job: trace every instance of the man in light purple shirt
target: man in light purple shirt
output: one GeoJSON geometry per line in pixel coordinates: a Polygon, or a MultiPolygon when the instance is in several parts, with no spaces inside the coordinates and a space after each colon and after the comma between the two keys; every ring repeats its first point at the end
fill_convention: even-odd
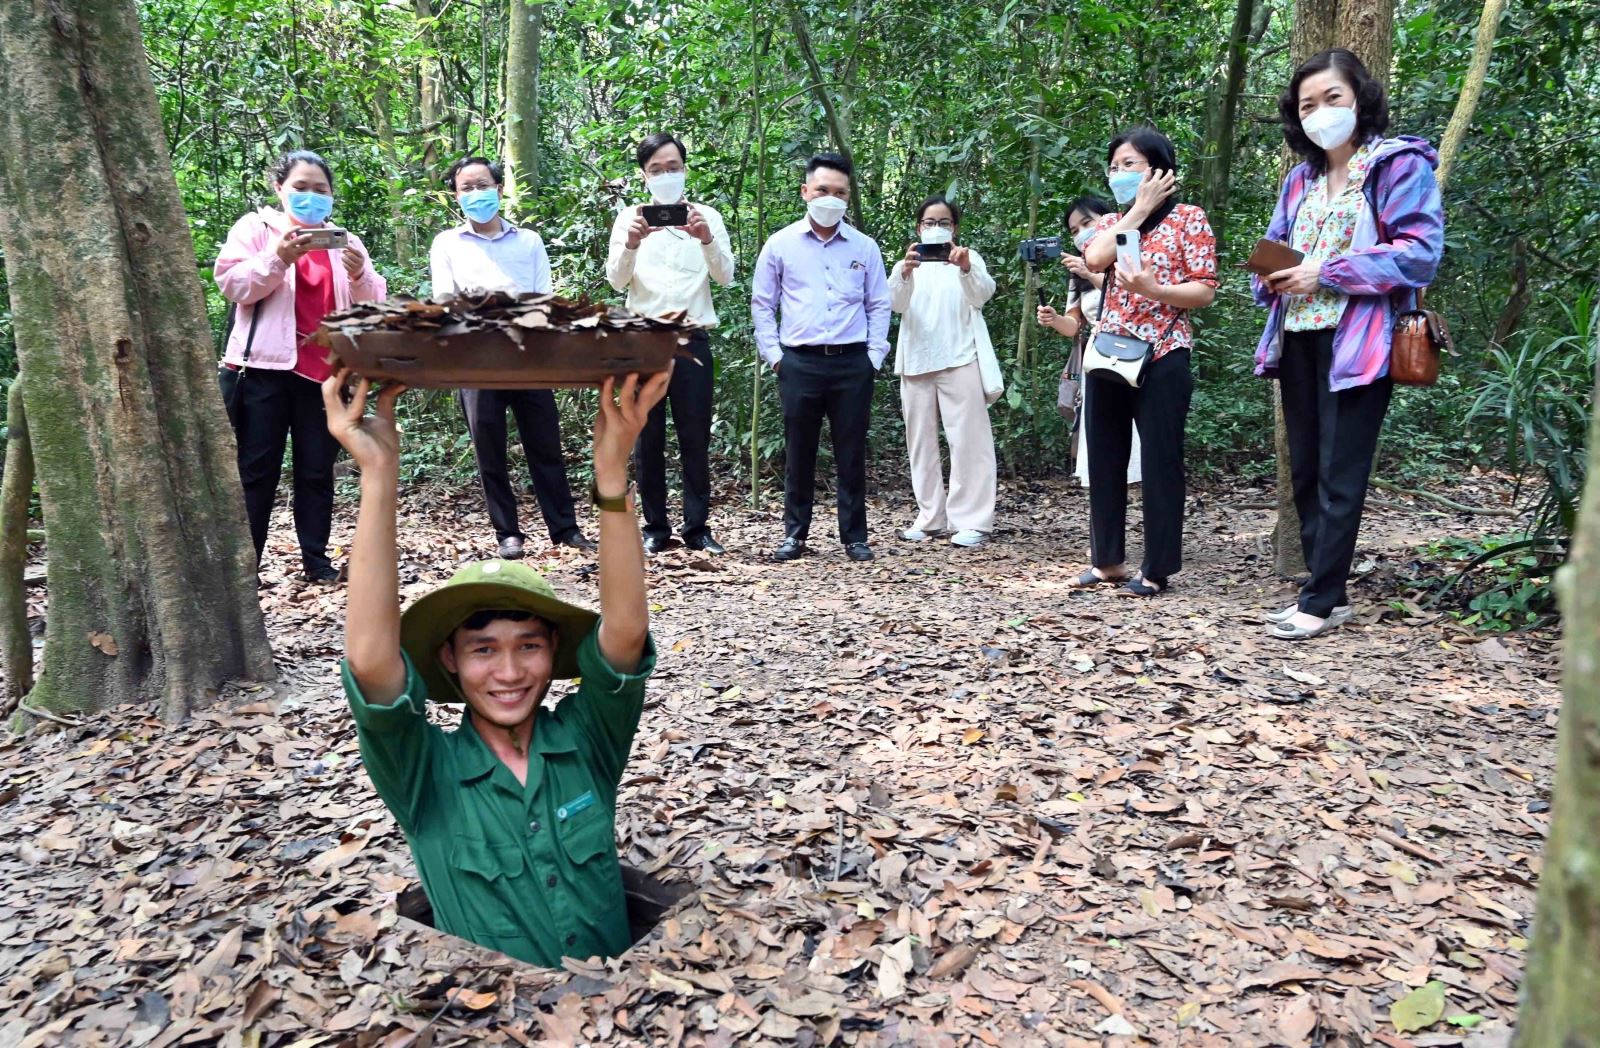
{"type": "Polygon", "coordinates": [[[836,464],[839,536],[851,561],[871,560],[865,507],[866,445],[876,373],[888,354],[890,301],[882,253],[876,242],[843,221],[851,193],[852,163],[836,153],[819,153],[809,160],[800,194],[807,204],[807,216],[769,236],[756,264],[751,304],[758,353],[776,371],[785,419],[786,453],[784,539],[772,556],[782,562],[804,555],[813,510],[816,460],[823,418],[829,420],[836,464]]]}

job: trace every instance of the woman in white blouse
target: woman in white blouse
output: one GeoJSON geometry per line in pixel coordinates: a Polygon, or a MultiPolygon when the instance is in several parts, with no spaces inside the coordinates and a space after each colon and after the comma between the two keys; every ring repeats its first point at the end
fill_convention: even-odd
{"type": "Polygon", "coordinates": [[[896,373],[901,376],[901,392],[917,519],[900,537],[918,542],[951,532],[952,543],[969,548],[984,543],[993,528],[997,467],[988,407],[1004,392],[1000,369],[981,310],[996,288],[979,253],[958,245],[960,207],[937,195],[924,200],[917,213],[917,240],[891,269],[889,283],[892,309],[903,315],[897,340],[896,373]],[[951,245],[948,262],[920,259],[916,243],[951,245]],[[940,422],[950,449],[950,480],[948,493],[943,480],[939,444],[940,422]]]}

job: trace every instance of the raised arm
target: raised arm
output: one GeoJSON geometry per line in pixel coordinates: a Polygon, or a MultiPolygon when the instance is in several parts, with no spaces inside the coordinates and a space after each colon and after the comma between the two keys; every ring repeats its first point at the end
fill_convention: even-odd
{"type": "MultiPolygon", "coordinates": [[[[600,510],[599,577],[601,620],[598,647],[606,662],[620,674],[631,674],[638,669],[647,643],[649,622],[644,553],[637,518],[630,505],[626,511],[600,510]]],[[[594,483],[602,500],[625,496],[628,485],[628,462],[651,409],[664,398],[671,375],[671,368],[640,383],[639,375],[628,375],[619,385],[615,377],[609,377],[602,383],[594,429],[594,483]]]]}
{"type": "Polygon", "coordinates": [[[360,499],[355,537],[350,553],[345,638],[346,662],[368,704],[390,705],[406,691],[406,669],[401,655],[396,536],[399,440],[394,420],[395,402],[405,386],[387,385],[379,394],[374,415],[365,415],[370,382],[363,378],[347,403],[342,391],[351,373],[343,368],[322,385],[328,428],[352,457],[360,472],[360,499]]]}

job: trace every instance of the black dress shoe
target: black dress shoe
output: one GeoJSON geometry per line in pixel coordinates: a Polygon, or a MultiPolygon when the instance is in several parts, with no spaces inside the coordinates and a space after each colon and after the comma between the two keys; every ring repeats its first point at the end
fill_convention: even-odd
{"type": "Polygon", "coordinates": [[[714,555],[720,555],[726,552],[724,547],[709,535],[703,535],[686,542],[686,546],[691,549],[708,553],[714,555]]]}
{"type": "Polygon", "coordinates": [[[672,538],[646,534],[643,538],[643,547],[646,554],[654,555],[662,552],[670,548],[672,544],[672,538]]]}
{"type": "Polygon", "coordinates": [[[510,560],[521,559],[524,554],[523,539],[519,536],[509,536],[500,540],[498,547],[498,554],[501,559],[510,560]]]}
{"type": "Polygon", "coordinates": [[[338,582],[342,576],[342,572],[329,563],[312,568],[308,567],[304,572],[304,578],[309,582],[319,584],[328,584],[338,582]]]}
{"type": "Polygon", "coordinates": [[[594,552],[598,546],[578,529],[574,528],[554,541],[557,546],[566,546],[589,552],[594,552]]]}
{"type": "Polygon", "coordinates": [[[796,560],[804,554],[806,549],[805,544],[802,540],[787,537],[776,549],[772,555],[774,560],[782,562],[796,560]]]}
{"type": "Polygon", "coordinates": [[[875,558],[870,546],[865,542],[848,543],[845,547],[846,555],[853,561],[869,561],[875,558]]]}

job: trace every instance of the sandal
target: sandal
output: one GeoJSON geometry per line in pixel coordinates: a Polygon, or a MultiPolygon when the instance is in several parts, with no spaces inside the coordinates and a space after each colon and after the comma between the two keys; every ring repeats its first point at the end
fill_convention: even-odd
{"type": "Polygon", "coordinates": [[[1072,588],[1091,588],[1104,585],[1113,585],[1126,581],[1127,575],[1108,577],[1096,574],[1095,569],[1091,567],[1083,572],[1072,584],[1072,588]]]}
{"type": "Polygon", "coordinates": [[[1168,586],[1165,581],[1150,580],[1141,575],[1128,580],[1124,592],[1137,597],[1152,597],[1167,592],[1168,586]]]}

